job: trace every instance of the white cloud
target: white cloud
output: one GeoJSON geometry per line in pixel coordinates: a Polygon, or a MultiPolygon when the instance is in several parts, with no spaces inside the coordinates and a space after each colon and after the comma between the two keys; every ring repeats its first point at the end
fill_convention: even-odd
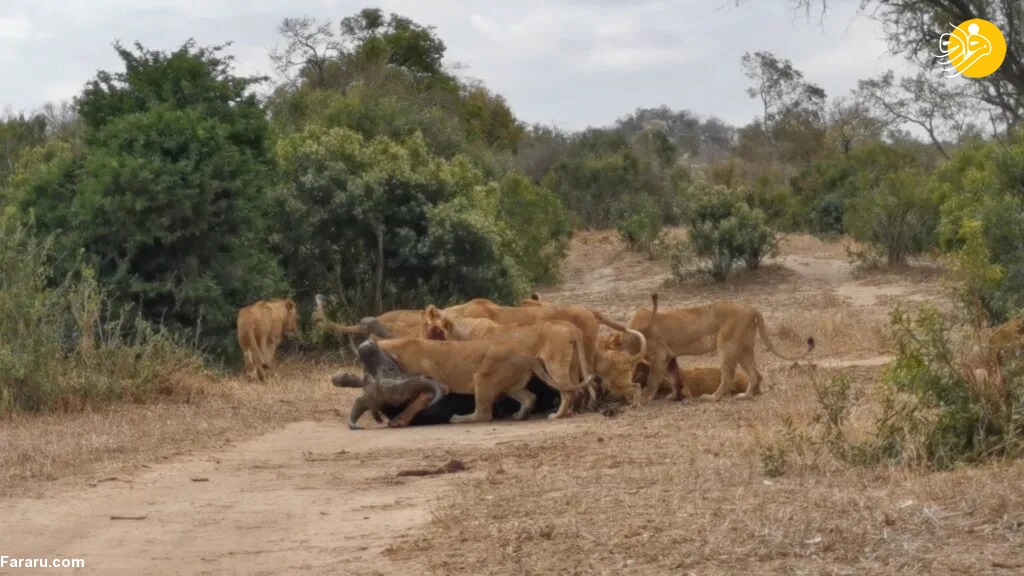
{"type": "MultiPolygon", "coordinates": [[[[748,82],[738,65],[744,51],[767,50],[793,61],[808,79],[822,85],[833,96],[851,89],[859,77],[871,76],[888,67],[905,70],[908,66],[895,59],[886,59],[878,25],[862,17],[851,23],[857,2],[833,2],[823,31],[814,14],[809,22],[782,2],[750,2],[736,8],[731,0],[520,0],[514,3],[489,0],[378,0],[374,5],[434,28],[447,47],[447,62],[465,64],[470,74],[505,96],[513,110],[526,121],[554,122],[571,129],[607,124],[641,106],[665,105],[743,123],[758,113],[757,104],[743,93],[748,82]]],[[[115,39],[161,50],[175,49],[191,36],[202,46],[230,41],[241,73],[271,73],[267,50],[281,41],[276,30],[283,16],[306,16],[335,22],[369,5],[359,0],[0,0],[0,77],[17,78],[0,92],[0,108],[9,103],[16,109],[34,109],[49,100],[71,98],[98,69],[117,70],[122,65],[110,45],[115,39]],[[41,30],[52,37],[45,43],[38,42],[41,30]]]]}
{"type": "Polygon", "coordinates": [[[35,30],[30,19],[22,14],[8,16],[0,15],[0,42],[4,41],[9,42],[24,42],[32,39],[35,35],[35,30]]]}

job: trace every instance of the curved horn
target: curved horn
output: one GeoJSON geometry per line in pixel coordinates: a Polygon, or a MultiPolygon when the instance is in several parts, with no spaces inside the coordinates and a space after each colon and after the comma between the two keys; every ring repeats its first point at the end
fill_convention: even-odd
{"type": "Polygon", "coordinates": [[[647,346],[646,339],[642,333],[636,330],[627,328],[625,331],[629,333],[640,342],[639,350],[636,354],[630,357],[630,362],[638,362],[645,357],[647,346]]]}
{"type": "Polygon", "coordinates": [[[431,401],[427,408],[431,407],[438,403],[446,394],[445,390],[440,383],[435,380],[430,378],[426,378],[425,380],[427,384],[433,388],[434,392],[434,396],[431,401]]]}

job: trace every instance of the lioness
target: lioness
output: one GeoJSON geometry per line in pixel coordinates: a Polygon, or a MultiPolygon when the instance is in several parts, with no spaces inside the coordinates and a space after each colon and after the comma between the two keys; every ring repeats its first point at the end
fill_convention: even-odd
{"type": "Polygon", "coordinates": [[[367,372],[376,375],[380,369],[397,366],[402,373],[423,375],[445,384],[451,394],[473,395],[475,408],[472,414],[451,416],[450,423],[487,422],[493,420],[492,407],[496,399],[504,393],[518,401],[521,407],[512,418],[518,420],[526,419],[533,407],[537,397],[526,388],[535,373],[543,382],[555,389],[559,388],[543,361],[515,342],[506,340],[445,341],[417,338],[366,340],[359,348],[360,357],[367,372]]]}
{"type": "Polygon", "coordinates": [[[584,355],[588,366],[597,366],[597,341],[600,324],[604,324],[616,330],[625,331],[625,326],[608,319],[598,312],[582,306],[570,305],[557,305],[541,303],[538,296],[536,305],[500,306],[485,298],[476,298],[465,303],[448,307],[443,310],[446,315],[464,318],[486,318],[503,325],[512,324],[525,324],[545,320],[561,320],[570,322],[578,327],[583,336],[584,355]]]}
{"type": "MultiPolygon", "coordinates": [[[[752,306],[732,301],[719,301],[702,306],[674,309],[658,313],[647,310],[637,311],[626,325],[630,327],[651,326],[641,330],[647,338],[647,362],[650,366],[650,374],[637,403],[642,404],[652,399],[666,375],[666,371],[676,356],[691,354],[694,349],[703,349],[709,342],[706,338],[713,335],[720,359],[721,377],[719,385],[710,399],[718,402],[732,389],[737,366],[742,367],[750,379],[750,387],[736,398],[746,398],[760,394],[760,383],[762,376],[757,367],[754,350],[755,339],[758,335],[772,354],[784,359],[794,361],[802,359],[812,352],[815,344],[813,336],[807,339],[807,350],[799,356],[788,356],[777,351],[768,335],[763,315],[752,306]]],[[[674,397],[680,395],[678,375],[670,374],[674,397]]],[[[635,343],[627,343],[624,335],[617,339],[622,349],[636,348],[635,343]]],[[[655,292],[651,297],[656,308],[658,296],[655,292]]]]}
{"type": "Polygon", "coordinates": [[[1016,359],[1024,350],[1024,318],[1016,318],[995,327],[987,340],[986,361],[994,365],[1000,365],[1010,358],[1016,359]]]}
{"type": "MultiPolygon", "coordinates": [[[[501,325],[487,318],[467,318],[451,317],[430,304],[423,312],[421,337],[433,339],[461,341],[481,339],[499,340],[504,339],[523,345],[526,350],[542,359],[557,383],[556,388],[560,395],[559,409],[548,417],[552,419],[564,417],[570,413],[572,396],[577,389],[585,388],[590,392],[592,400],[596,400],[595,375],[586,360],[583,345],[583,334],[573,323],[558,320],[542,321],[524,324],[509,324],[501,325]]],[[[642,334],[635,332],[638,337],[642,338],[642,334]]]]}
{"type": "Polygon", "coordinates": [[[348,427],[352,430],[362,429],[357,422],[365,411],[370,411],[375,421],[382,423],[381,413],[388,407],[407,406],[399,416],[388,419],[387,427],[405,427],[420,410],[437,404],[448,392],[446,387],[435,380],[421,376],[416,376],[394,379],[383,379],[379,381],[370,373],[366,373],[362,378],[351,373],[335,374],[330,380],[335,387],[362,388],[363,392],[353,403],[348,420],[348,427]]]}
{"type": "Polygon", "coordinates": [[[245,365],[244,370],[262,382],[274,359],[278,347],[284,335],[292,335],[298,332],[296,304],[289,298],[274,298],[276,299],[261,300],[240,309],[236,320],[237,340],[243,352],[245,365]]]}
{"type": "MultiPolygon", "coordinates": [[[[682,383],[681,394],[677,394],[678,390],[673,384],[673,379],[667,376],[661,383],[659,387],[659,392],[668,392],[666,399],[679,401],[685,398],[690,399],[713,394],[718,388],[721,378],[721,368],[712,366],[704,366],[684,368],[674,364],[668,369],[676,371],[678,378],[682,383]]],[[[735,389],[730,392],[736,394],[746,392],[749,386],[749,379],[742,370],[736,372],[735,389]]],[[[638,368],[638,383],[644,381],[649,370],[649,365],[641,363],[638,368]]]]}

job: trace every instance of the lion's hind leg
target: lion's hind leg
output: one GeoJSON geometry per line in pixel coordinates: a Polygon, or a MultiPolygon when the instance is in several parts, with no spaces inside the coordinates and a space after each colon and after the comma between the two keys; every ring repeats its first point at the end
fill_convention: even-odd
{"type": "Polygon", "coordinates": [[[749,398],[761,394],[760,384],[763,378],[757,367],[752,350],[751,353],[740,360],[740,365],[748,378],[748,383],[745,391],[737,395],[737,398],[749,398]]]}
{"type": "Polygon", "coordinates": [[[734,385],[735,373],[737,365],[736,359],[730,355],[723,354],[720,367],[721,372],[718,389],[710,396],[705,395],[700,397],[703,399],[718,402],[726,395],[732,392],[734,385]]]}

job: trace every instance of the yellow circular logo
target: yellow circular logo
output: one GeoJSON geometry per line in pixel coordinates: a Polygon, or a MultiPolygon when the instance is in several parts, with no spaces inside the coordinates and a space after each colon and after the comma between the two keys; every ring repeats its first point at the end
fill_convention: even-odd
{"type": "Polygon", "coordinates": [[[940,49],[942,53],[939,57],[943,60],[944,70],[949,77],[959,75],[975,78],[982,78],[995,72],[1002,65],[1007,49],[1005,39],[1000,30],[991,22],[979,18],[975,18],[964,22],[954,27],[952,31],[943,35],[940,39],[940,49]]]}

